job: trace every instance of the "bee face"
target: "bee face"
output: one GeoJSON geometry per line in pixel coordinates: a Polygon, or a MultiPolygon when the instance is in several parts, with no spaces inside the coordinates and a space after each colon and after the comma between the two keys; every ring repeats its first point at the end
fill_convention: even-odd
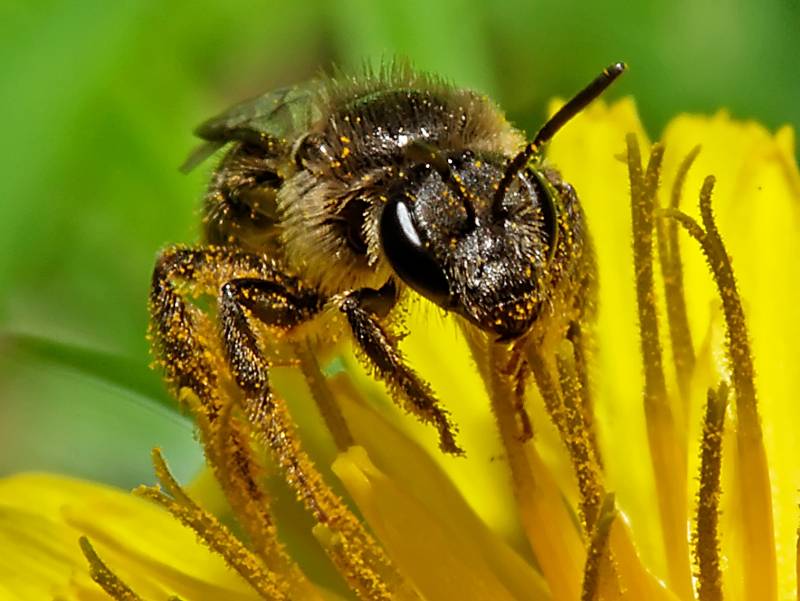
{"type": "Polygon", "coordinates": [[[515,338],[525,332],[535,319],[550,279],[548,269],[556,240],[556,215],[552,191],[537,171],[526,169],[516,175],[501,195],[497,192],[508,160],[499,155],[478,155],[468,152],[448,157],[444,168],[425,163],[412,168],[403,182],[392,191],[381,216],[380,233],[383,252],[397,275],[414,290],[446,309],[458,313],[474,324],[505,339],[515,338]]]}

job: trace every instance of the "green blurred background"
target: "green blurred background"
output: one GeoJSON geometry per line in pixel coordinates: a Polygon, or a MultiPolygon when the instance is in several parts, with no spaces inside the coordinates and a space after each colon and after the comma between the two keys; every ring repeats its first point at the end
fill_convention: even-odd
{"type": "Polygon", "coordinates": [[[478,2],[469,0],[375,2],[367,0],[259,2],[245,0],[177,2],[159,0],[5,1],[0,8],[0,115],[3,139],[0,148],[0,342],[0,475],[26,469],[49,469],[130,486],[151,479],[147,451],[156,444],[165,448],[179,477],[189,476],[201,461],[188,423],[170,409],[157,375],[150,370],[145,331],[148,282],[155,255],[166,243],[196,239],[198,201],[211,167],[204,165],[186,177],[176,170],[195,143],[189,133],[197,123],[242,97],[305,79],[333,63],[349,68],[397,55],[410,57],[416,65],[492,95],[518,124],[531,129],[541,122],[548,97],[573,93],[612,60],[626,60],[632,68],[610,95],[634,94],[651,135],[656,136],[670,117],[682,111],[711,112],[726,106],[737,117],[758,119],[770,127],[800,123],[800,4],[795,0],[749,1],[581,2],[560,0],[478,2]]]}

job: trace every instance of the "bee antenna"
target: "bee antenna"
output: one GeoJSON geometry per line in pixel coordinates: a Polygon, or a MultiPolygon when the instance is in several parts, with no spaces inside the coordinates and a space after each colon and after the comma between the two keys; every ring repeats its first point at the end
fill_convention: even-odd
{"type": "Polygon", "coordinates": [[[467,219],[466,230],[471,232],[476,227],[477,221],[476,213],[473,204],[468,195],[461,180],[453,171],[448,162],[446,171],[439,169],[440,175],[456,197],[460,199],[466,212],[467,219]]]}
{"type": "Polygon", "coordinates": [[[541,147],[548,143],[561,128],[591,102],[603,93],[627,68],[626,64],[622,62],[617,62],[608,67],[599,75],[558,110],[539,130],[532,141],[510,161],[499,183],[496,191],[493,206],[498,210],[515,174],[522,170],[540,151],[541,147]]]}

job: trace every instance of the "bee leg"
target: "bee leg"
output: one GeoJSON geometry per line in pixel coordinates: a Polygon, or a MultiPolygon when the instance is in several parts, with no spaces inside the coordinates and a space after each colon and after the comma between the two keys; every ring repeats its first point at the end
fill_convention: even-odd
{"type": "Polygon", "coordinates": [[[283,287],[281,283],[250,278],[230,280],[222,286],[218,301],[221,340],[231,374],[244,396],[242,407],[260,440],[271,451],[286,474],[289,482],[319,521],[328,521],[325,508],[331,505],[311,466],[310,461],[299,445],[289,413],[283,403],[273,395],[269,380],[268,363],[259,346],[258,339],[251,326],[251,319],[257,319],[270,326],[287,329],[310,318],[324,306],[324,298],[309,289],[283,287]]]}
{"type": "Polygon", "coordinates": [[[392,392],[403,399],[403,407],[423,421],[435,425],[439,433],[440,447],[443,451],[457,455],[463,454],[463,450],[459,448],[455,441],[454,428],[450,422],[447,412],[442,408],[432,392],[430,385],[419,377],[406,363],[397,346],[397,340],[382,327],[379,320],[381,316],[374,309],[383,307],[376,300],[381,291],[369,290],[359,290],[346,295],[342,300],[339,307],[346,317],[353,334],[356,343],[379,378],[387,384],[392,392]]]}
{"type": "Polygon", "coordinates": [[[273,266],[259,256],[225,248],[212,246],[191,248],[176,246],[167,249],[160,255],[153,273],[150,296],[151,334],[155,339],[159,359],[165,369],[167,378],[178,390],[188,388],[197,395],[212,420],[219,414],[220,402],[217,392],[218,372],[208,356],[215,336],[209,317],[188,299],[205,295],[216,295],[220,285],[234,274],[243,277],[274,279],[280,276],[273,266]]]}
{"type": "MultiPolygon", "coordinates": [[[[288,283],[279,279],[267,280],[256,278],[239,278],[228,281],[221,287],[218,300],[220,336],[228,365],[237,384],[246,394],[248,403],[272,404],[268,373],[268,362],[259,346],[258,339],[252,328],[251,320],[255,319],[270,327],[287,330],[311,319],[323,309],[326,300],[315,291],[296,282],[288,283]]],[[[253,407],[244,407],[249,412],[253,407]]]]}
{"type": "Polygon", "coordinates": [[[151,333],[156,342],[158,358],[164,369],[168,380],[178,391],[187,387],[197,396],[211,420],[215,419],[221,408],[216,393],[218,375],[216,369],[206,358],[207,343],[199,325],[203,318],[199,310],[185,299],[186,295],[198,295],[206,291],[196,283],[197,268],[203,263],[203,249],[193,249],[181,247],[173,247],[166,250],[160,255],[153,273],[150,295],[151,333]],[[188,283],[188,290],[179,289],[179,280],[188,283]]]}

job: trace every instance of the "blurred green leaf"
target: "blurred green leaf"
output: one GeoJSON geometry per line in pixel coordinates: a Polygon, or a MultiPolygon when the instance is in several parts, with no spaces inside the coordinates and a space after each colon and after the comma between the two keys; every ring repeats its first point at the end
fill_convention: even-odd
{"type": "Polygon", "coordinates": [[[45,339],[4,335],[0,340],[0,475],[20,471],[53,471],[105,482],[128,488],[154,479],[148,451],[155,446],[163,447],[182,479],[190,479],[203,463],[201,450],[195,441],[193,423],[177,412],[175,404],[168,399],[155,374],[148,371],[146,365],[107,353],[45,339]]]}
{"type": "Polygon", "coordinates": [[[146,401],[172,412],[180,414],[177,402],[167,394],[166,389],[161,377],[138,362],[128,358],[50,339],[21,334],[5,334],[0,337],[0,348],[4,353],[16,355],[40,362],[78,371],[86,377],[100,381],[137,395],[146,401]]]}

